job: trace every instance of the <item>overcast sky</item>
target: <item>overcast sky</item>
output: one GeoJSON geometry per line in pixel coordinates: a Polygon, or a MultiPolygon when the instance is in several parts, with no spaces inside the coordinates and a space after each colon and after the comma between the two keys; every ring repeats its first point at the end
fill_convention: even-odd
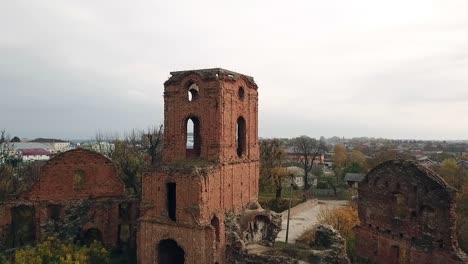
{"type": "Polygon", "coordinates": [[[2,1],[0,8],[0,127],[19,137],[55,137],[69,139],[93,138],[96,131],[118,132],[160,124],[163,120],[163,83],[169,76],[169,71],[220,67],[253,76],[259,86],[260,106],[260,137],[290,137],[305,134],[312,136],[367,136],[397,138],[442,139],[468,139],[468,0],[399,0],[387,1],[365,0],[320,0],[262,1],[248,0],[226,1],[79,1],[47,0],[27,1],[2,1]]]}

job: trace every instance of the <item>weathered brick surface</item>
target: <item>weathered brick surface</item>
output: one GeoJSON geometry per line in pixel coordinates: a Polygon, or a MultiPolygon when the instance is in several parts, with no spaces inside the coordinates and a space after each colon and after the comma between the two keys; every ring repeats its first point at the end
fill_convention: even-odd
{"type": "Polygon", "coordinates": [[[258,160],[259,155],[258,134],[258,98],[257,87],[252,78],[220,69],[202,70],[172,73],[172,77],[165,83],[164,100],[165,121],[164,162],[179,160],[185,156],[186,150],[186,119],[194,116],[200,118],[201,142],[201,155],[204,159],[223,163],[243,160],[258,160]],[[236,125],[238,117],[242,117],[246,120],[247,142],[247,152],[242,158],[238,157],[236,151],[236,125]],[[199,93],[198,98],[188,101],[188,87],[194,83],[199,86],[199,93]],[[244,91],[243,99],[239,98],[239,90],[241,86],[244,91]]]}
{"type": "Polygon", "coordinates": [[[89,216],[90,221],[83,226],[83,233],[87,230],[93,228],[97,229],[101,232],[103,242],[110,246],[117,246],[119,241],[119,224],[128,224],[136,229],[136,222],[138,215],[138,199],[126,197],[124,185],[118,174],[115,164],[103,155],[85,149],[76,149],[61,154],[53,158],[41,167],[40,175],[38,180],[29,191],[24,192],[13,198],[8,200],[0,206],[0,238],[6,246],[6,240],[11,229],[12,221],[11,210],[22,205],[27,205],[33,207],[35,211],[34,219],[36,232],[35,236],[37,240],[43,239],[42,226],[51,219],[50,205],[61,206],[60,216],[63,220],[65,206],[75,201],[85,200],[90,201],[89,216]],[[123,222],[119,216],[119,208],[120,204],[130,204],[127,220],[123,222]],[[77,174],[81,175],[82,181],[77,183],[77,174]]]}
{"type": "Polygon", "coordinates": [[[143,180],[140,226],[138,237],[138,261],[143,264],[158,262],[158,245],[161,240],[172,239],[185,251],[185,263],[225,263],[225,247],[226,242],[224,221],[226,211],[241,211],[249,202],[257,200],[258,192],[259,158],[258,131],[258,100],[257,87],[252,78],[239,74],[220,69],[210,69],[171,73],[172,77],[165,83],[165,138],[163,156],[164,164],[157,171],[144,175],[143,180]],[[186,141],[187,134],[186,124],[188,117],[196,117],[200,122],[200,156],[192,161],[193,155],[187,156],[186,141]],[[176,221],[171,220],[168,213],[167,183],[176,183],[176,221]],[[245,150],[239,158],[237,151],[237,123],[239,116],[245,120],[245,150]],[[189,87],[194,83],[199,87],[198,97],[189,102],[187,95],[189,87]],[[215,216],[219,227],[215,227],[213,223],[215,216]],[[245,93],[239,97],[240,86],[245,93]]]}
{"type": "Polygon", "coordinates": [[[357,254],[360,263],[466,263],[466,256],[459,248],[455,233],[456,205],[456,193],[440,176],[424,167],[408,161],[388,161],[374,168],[359,185],[359,196],[358,201],[360,224],[355,230],[357,235],[357,254]]]}
{"type": "Polygon", "coordinates": [[[62,200],[83,199],[99,197],[108,197],[123,196],[125,193],[125,188],[123,182],[119,177],[114,163],[109,159],[104,156],[94,152],[82,149],[76,149],[64,153],[52,159],[41,168],[41,176],[39,180],[30,191],[20,195],[21,198],[32,200],[62,200]],[[84,177],[83,185],[79,187],[75,185],[74,178],[77,173],[83,173],[84,177]]]}

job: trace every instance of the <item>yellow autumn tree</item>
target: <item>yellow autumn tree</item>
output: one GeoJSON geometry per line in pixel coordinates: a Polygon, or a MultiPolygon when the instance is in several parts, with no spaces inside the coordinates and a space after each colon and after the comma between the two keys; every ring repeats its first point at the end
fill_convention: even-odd
{"type": "Polygon", "coordinates": [[[366,159],[367,159],[365,155],[361,152],[357,150],[354,150],[349,154],[348,161],[349,159],[349,163],[354,163],[359,165],[359,167],[364,168],[366,167],[366,159]]]}
{"type": "Polygon", "coordinates": [[[356,207],[352,206],[345,207],[334,209],[323,209],[319,212],[318,219],[319,224],[327,224],[331,226],[337,230],[342,236],[346,241],[347,252],[350,258],[354,258],[355,254],[355,235],[353,229],[355,226],[359,224],[358,211],[356,207]]]}
{"type": "Polygon", "coordinates": [[[344,145],[342,144],[337,144],[336,146],[335,144],[333,158],[336,165],[340,167],[344,167],[346,165],[347,155],[346,149],[344,145]]]}

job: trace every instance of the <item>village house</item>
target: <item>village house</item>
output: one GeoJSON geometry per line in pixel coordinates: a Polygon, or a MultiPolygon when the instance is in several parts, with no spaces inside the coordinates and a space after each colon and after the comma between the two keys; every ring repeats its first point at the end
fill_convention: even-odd
{"type": "Polygon", "coordinates": [[[352,187],[357,188],[359,183],[365,178],[365,175],[361,173],[346,173],[344,179],[344,180],[348,185],[348,186],[352,187]]]}
{"type": "Polygon", "coordinates": [[[71,144],[69,141],[65,141],[57,139],[39,138],[30,141],[30,143],[39,143],[44,144],[48,146],[48,149],[52,154],[59,153],[67,151],[71,149],[71,144]]]}
{"type": "Polygon", "coordinates": [[[50,156],[50,152],[44,149],[36,148],[32,149],[22,149],[17,152],[18,157],[20,161],[27,162],[42,161],[49,160],[50,156]]]}

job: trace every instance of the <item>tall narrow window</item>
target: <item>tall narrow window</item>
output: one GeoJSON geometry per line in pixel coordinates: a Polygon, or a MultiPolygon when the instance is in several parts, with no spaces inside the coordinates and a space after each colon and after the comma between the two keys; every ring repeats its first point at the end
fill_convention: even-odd
{"type": "Polygon", "coordinates": [[[74,174],[74,189],[78,191],[80,191],[84,189],[85,185],[86,177],[86,173],[82,170],[76,170],[74,174]]]}
{"type": "Polygon", "coordinates": [[[422,206],[420,209],[420,213],[422,221],[423,226],[424,228],[433,230],[436,228],[435,213],[434,209],[428,206],[422,206]]]}
{"type": "Polygon", "coordinates": [[[200,133],[200,122],[198,118],[196,117],[191,117],[187,119],[186,124],[186,157],[188,158],[199,157],[200,155],[201,149],[201,145],[200,140],[201,142],[200,133]]]}
{"type": "Polygon", "coordinates": [[[12,248],[22,246],[28,244],[32,242],[36,239],[36,225],[35,210],[33,206],[20,205],[20,206],[12,208],[11,209],[12,225],[11,223],[12,239],[7,242],[12,248]]]}
{"type": "Polygon", "coordinates": [[[398,217],[398,218],[402,219],[406,217],[408,213],[408,209],[407,200],[405,196],[403,194],[399,193],[395,193],[394,195],[393,193],[393,212],[394,216],[398,217]]]}
{"type": "Polygon", "coordinates": [[[171,220],[176,221],[176,183],[167,183],[167,205],[168,215],[171,220]]]}
{"type": "Polygon", "coordinates": [[[236,135],[237,147],[237,154],[240,158],[245,152],[246,148],[246,123],[244,118],[243,117],[239,117],[237,121],[237,125],[236,129],[237,131],[236,135]]]}
{"type": "Polygon", "coordinates": [[[391,252],[390,261],[389,263],[395,264],[399,264],[400,262],[399,258],[400,258],[399,246],[393,245],[391,247],[391,252]]]}
{"type": "Polygon", "coordinates": [[[214,216],[211,221],[211,225],[215,228],[215,233],[216,241],[219,242],[220,240],[220,228],[219,219],[215,216],[214,216]]]}

